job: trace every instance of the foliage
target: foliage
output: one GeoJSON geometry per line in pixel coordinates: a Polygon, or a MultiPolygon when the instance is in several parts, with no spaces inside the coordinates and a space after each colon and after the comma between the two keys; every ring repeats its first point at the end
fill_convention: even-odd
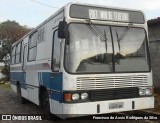
{"type": "Polygon", "coordinates": [[[5,65],[1,71],[1,73],[5,75],[5,78],[4,76],[3,81],[9,81],[10,79],[10,78],[9,74],[10,76],[9,72],[10,74],[10,69],[9,65],[5,65]]]}
{"type": "Polygon", "coordinates": [[[2,83],[4,84],[0,83],[0,89],[6,90],[10,91],[11,90],[11,86],[8,82],[7,84],[2,83]]]}
{"type": "Polygon", "coordinates": [[[0,42],[2,46],[2,48],[0,52],[0,60],[4,60],[5,64],[7,61],[6,61],[9,57],[9,55],[11,51],[11,45],[15,42],[17,41],[27,33],[31,30],[25,26],[22,26],[18,24],[18,23],[14,21],[8,21],[10,20],[6,21],[0,24],[0,42]]]}
{"type": "Polygon", "coordinates": [[[10,81],[9,76],[7,76],[0,79],[0,84],[3,83],[10,81]]]}
{"type": "Polygon", "coordinates": [[[17,23],[18,22],[7,20],[9,21],[6,21],[2,23],[0,23],[0,46],[1,44],[0,51],[0,61],[3,61],[6,65],[2,71],[3,74],[8,76],[9,74],[9,63],[10,59],[11,47],[12,44],[17,41],[21,38],[27,33],[31,30],[31,29],[25,26],[22,26],[17,23]]]}

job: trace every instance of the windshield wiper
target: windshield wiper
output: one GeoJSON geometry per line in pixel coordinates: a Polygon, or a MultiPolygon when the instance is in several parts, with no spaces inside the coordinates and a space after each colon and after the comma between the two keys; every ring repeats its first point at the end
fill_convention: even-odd
{"type": "MultiPolygon", "coordinates": [[[[108,40],[106,36],[102,33],[96,25],[91,22],[92,21],[88,19],[88,20],[85,21],[89,24],[89,29],[95,34],[97,35],[95,36],[101,35],[99,36],[103,39],[101,40],[107,41],[108,40]],[[92,25],[92,26],[91,27],[91,25],[92,25]]],[[[105,30],[105,29],[104,28],[104,30],[105,30]]]]}
{"type": "Polygon", "coordinates": [[[92,23],[91,20],[86,20],[90,24],[88,28],[90,29],[93,33],[96,34],[96,36],[99,36],[100,35],[100,38],[102,38],[102,41],[105,41],[106,52],[107,52],[107,41],[108,40],[106,35],[106,32],[104,28],[104,35],[95,24],[92,23]],[[91,25],[93,25],[91,26],[91,25]],[[92,27],[93,26],[93,27],[92,27]]]}
{"type": "Polygon", "coordinates": [[[120,51],[120,41],[123,40],[129,31],[129,30],[133,25],[133,23],[130,23],[128,26],[120,36],[118,36],[118,33],[116,29],[116,35],[119,49],[120,51]]]}

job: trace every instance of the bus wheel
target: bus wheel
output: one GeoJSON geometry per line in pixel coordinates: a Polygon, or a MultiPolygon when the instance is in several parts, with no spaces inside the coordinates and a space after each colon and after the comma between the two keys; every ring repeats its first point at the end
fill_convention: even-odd
{"type": "Polygon", "coordinates": [[[21,95],[21,88],[18,84],[17,88],[18,100],[18,101],[20,104],[24,104],[28,101],[23,97],[21,95]]]}
{"type": "Polygon", "coordinates": [[[46,90],[43,94],[42,92],[41,105],[43,110],[45,114],[50,114],[50,108],[49,101],[49,97],[47,92],[46,90]]]}

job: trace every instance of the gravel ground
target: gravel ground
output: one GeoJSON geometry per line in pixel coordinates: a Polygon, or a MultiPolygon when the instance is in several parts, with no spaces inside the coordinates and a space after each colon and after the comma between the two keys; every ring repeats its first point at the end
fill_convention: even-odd
{"type": "MultiPolygon", "coordinates": [[[[40,107],[30,102],[26,104],[19,104],[17,94],[12,91],[12,90],[7,87],[8,88],[1,88],[2,85],[0,83],[0,117],[2,113],[3,114],[36,114],[42,114],[43,112],[40,107]]],[[[27,123],[25,122],[34,123],[34,122],[41,123],[52,123],[56,122],[63,123],[67,123],[65,122],[71,123],[76,121],[78,123],[84,122],[85,123],[125,123],[136,123],[134,122],[143,123],[145,122],[150,123],[158,123],[158,121],[139,120],[135,121],[135,120],[102,120],[82,120],[82,118],[78,118],[70,120],[61,120],[54,116],[52,117],[55,117],[55,120],[51,120],[37,121],[1,121],[0,119],[0,123],[27,123]]],[[[93,116],[87,116],[89,117],[85,117],[85,119],[90,118],[88,119],[92,119],[93,116]]],[[[105,116],[103,115],[97,115],[100,116],[105,116]]],[[[160,101],[160,100],[156,100],[159,101],[160,101]]]]}
{"type": "Polygon", "coordinates": [[[147,110],[145,111],[150,111],[155,113],[160,114],[160,94],[156,94],[154,95],[155,99],[155,108],[153,109],[147,110]]]}

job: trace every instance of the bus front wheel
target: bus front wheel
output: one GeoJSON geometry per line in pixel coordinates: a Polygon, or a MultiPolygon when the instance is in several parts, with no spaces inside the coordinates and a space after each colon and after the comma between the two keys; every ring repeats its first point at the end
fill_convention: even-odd
{"type": "Polygon", "coordinates": [[[49,100],[49,96],[47,92],[47,90],[42,93],[41,102],[41,106],[45,114],[50,114],[50,109],[49,100]]]}

